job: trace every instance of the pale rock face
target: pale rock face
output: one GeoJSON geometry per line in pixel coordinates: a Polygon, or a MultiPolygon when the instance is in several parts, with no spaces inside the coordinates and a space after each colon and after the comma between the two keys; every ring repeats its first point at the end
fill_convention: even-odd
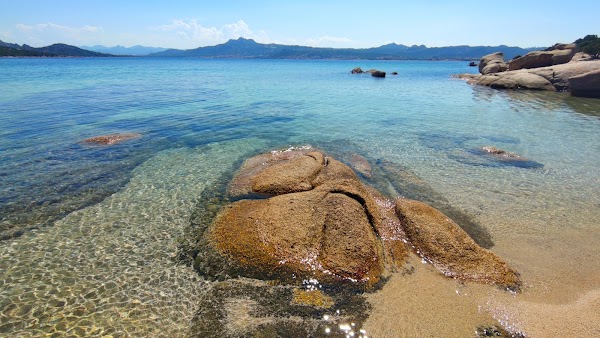
{"type": "Polygon", "coordinates": [[[496,73],[505,71],[508,69],[507,65],[504,61],[503,57],[503,53],[500,52],[487,55],[482,58],[479,63],[479,69],[480,73],[484,75],[496,73]]]}

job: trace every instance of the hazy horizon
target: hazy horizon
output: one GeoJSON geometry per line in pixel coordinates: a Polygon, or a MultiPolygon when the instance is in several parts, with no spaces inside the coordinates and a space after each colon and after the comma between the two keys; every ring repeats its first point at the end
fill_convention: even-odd
{"type": "Polygon", "coordinates": [[[49,3],[30,0],[4,3],[0,19],[0,40],[39,47],[57,43],[64,43],[77,46],[148,46],[164,48],[189,49],[220,44],[240,37],[252,39],[260,43],[342,48],[371,48],[391,43],[437,47],[468,45],[473,46],[490,46],[505,45],[525,48],[547,46],[560,42],[567,43],[589,34],[597,34],[596,19],[600,4],[573,5],[555,0],[532,4],[511,0],[503,2],[502,8],[491,8],[470,0],[459,5],[447,0],[434,0],[427,3],[397,3],[387,0],[366,5],[358,1],[330,1],[324,4],[311,0],[300,3],[284,3],[271,0],[260,0],[250,3],[238,0],[215,3],[200,3],[188,0],[165,4],[134,1],[123,3],[115,0],[83,2],[68,0],[49,3]]]}

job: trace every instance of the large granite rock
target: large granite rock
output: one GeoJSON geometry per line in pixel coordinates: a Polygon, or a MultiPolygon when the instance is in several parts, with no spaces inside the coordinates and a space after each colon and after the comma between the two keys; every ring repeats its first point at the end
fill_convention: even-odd
{"type": "Polygon", "coordinates": [[[570,62],[563,64],[539,68],[514,70],[500,73],[484,75],[468,74],[455,75],[455,77],[465,80],[470,84],[488,86],[498,89],[532,89],[543,90],[570,91],[569,79],[595,71],[600,70],[600,60],[593,60],[582,62],[570,62]]]}
{"type": "Polygon", "coordinates": [[[568,79],[571,95],[575,96],[596,98],[600,98],[600,69],[583,74],[572,77],[568,79]]]}
{"type": "Polygon", "coordinates": [[[545,51],[537,51],[531,52],[521,57],[516,58],[510,61],[508,65],[508,71],[523,69],[538,68],[562,64],[570,62],[574,55],[579,51],[576,45],[572,44],[558,44],[545,51]]]}
{"type": "Polygon", "coordinates": [[[479,63],[479,72],[484,75],[489,74],[497,73],[506,71],[508,69],[507,65],[504,61],[502,52],[498,52],[491,54],[487,55],[482,58],[479,63]]]}
{"type": "Polygon", "coordinates": [[[446,276],[464,280],[471,280],[480,282],[500,285],[515,290],[519,289],[520,284],[519,275],[495,254],[479,246],[455,223],[439,211],[421,202],[403,199],[396,199],[396,210],[402,226],[410,241],[422,258],[431,263],[446,276]]]}
{"type": "Polygon", "coordinates": [[[550,81],[538,75],[527,73],[517,73],[513,74],[506,74],[506,76],[501,76],[495,81],[490,82],[489,86],[496,89],[519,89],[542,90],[548,90],[555,91],[555,88],[550,81]]]}
{"type": "Polygon", "coordinates": [[[375,287],[389,273],[402,268],[410,249],[406,243],[412,242],[418,253],[431,262],[447,276],[503,285],[512,285],[518,283],[518,278],[512,280],[499,278],[508,274],[506,264],[491,253],[480,247],[465,233],[439,222],[438,218],[448,218],[428,205],[429,218],[403,209],[404,202],[394,202],[362,182],[351,168],[319,151],[305,147],[263,154],[246,160],[227,189],[234,202],[221,209],[204,231],[195,263],[196,268],[207,273],[226,270],[226,276],[243,276],[264,279],[277,279],[290,282],[306,279],[316,279],[323,283],[342,283],[363,288],[375,287]],[[427,227],[433,219],[443,226],[432,236],[412,236],[414,227],[427,227]],[[439,253],[449,248],[454,251],[440,260],[439,253]]]}
{"type": "Polygon", "coordinates": [[[245,269],[249,276],[285,279],[290,276],[314,278],[324,282],[339,282],[350,281],[369,286],[377,284],[386,271],[393,271],[396,264],[401,265],[408,252],[400,238],[382,238],[381,233],[394,233],[390,228],[399,225],[386,218],[387,213],[378,206],[378,202],[349,167],[317,151],[302,150],[291,150],[286,157],[279,152],[260,155],[247,161],[233,180],[229,192],[238,197],[249,196],[254,193],[272,196],[265,199],[243,199],[228,206],[217,216],[208,234],[209,242],[217,251],[245,269]],[[394,257],[384,252],[394,252],[394,257]]]}
{"type": "Polygon", "coordinates": [[[578,52],[571,58],[570,62],[576,62],[585,61],[589,61],[593,59],[589,54],[582,52],[578,52]]]}

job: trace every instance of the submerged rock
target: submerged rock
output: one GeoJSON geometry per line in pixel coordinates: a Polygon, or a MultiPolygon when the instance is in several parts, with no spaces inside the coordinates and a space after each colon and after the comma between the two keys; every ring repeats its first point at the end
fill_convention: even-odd
{"type": "Polygon", "coordinates": [[[518,290],[520,285],[519,275],[497,256],[491,252],[478,246],[459,226],[439,211],[424,203],[400,198],[396,200],[396,211],[403,228],[411,243],[422,258],[430,262],[446,276],[466,280],[470,280],[504,286],[513,290],[518,290]]]}
{"type": "Polygon", "coordinates": [[[347,292],[343,290],[312,290],[293,286],[279,285],[245,279],[234,279],[217,283],[207,291],[197,306],[197,311],[191,323],[189,337],[345,337],[344,331],[338,328],[343,324],[354,323],[353,329],[358,332],[367,317],[370,306],[364,297],[359,294],[347,292]]]}
{"type": "Polygon", "coordinates": [[[543,167],[543,164],[529,159],[520,155],[497,148],[492,146],[485,146],[480,148],[480,152],[486,155],[492,156],[495,159],[499,161],[504,162],[513,166],[525,168],[539,168],[543,167]]]}
{"type": "Polygon", "coordinates": [[[381,78],[385,78],[386,76],[386,72],[380,71],[373,71],[372,73],[371,71],[371,76],[381,78]]]}
{"type": "Polygon", "coordinates": [[[112,134],[97,136],[85,139],[83,142],[88,143],[93,143],[105,145],[110,145],[120,143],[128,140],[135,139],[142,137],[142,135],[137,133],[115,133],[117,134],[112,134]]]}
{"type": "Polygon", "coordinates": [[[372,176],[372,168],[370,164],[366,158],[358,154],[352,154],[349,160],[350,166],[356,171],[363,176],[367,178],[371,178],[372,176]]]}
{"type": "Polygon", "coordinates": [[[362,74],[363,72],[363,70],[359,67],[354,68],[351,72],[353,74],[362,74]]]}

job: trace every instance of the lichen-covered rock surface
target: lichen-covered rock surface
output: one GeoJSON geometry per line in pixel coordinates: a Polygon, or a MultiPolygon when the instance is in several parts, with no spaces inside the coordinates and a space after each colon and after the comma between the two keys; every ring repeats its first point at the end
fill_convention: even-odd
{"type": "Polygon", "coordinates": [[[430,262],[446,276],[466,280],[470,280],[504,286],[516,291],[520,285],[519,275],[496,255],[478,245],[455,223],[439,211],[424,203],[400,198],[396,200],[396,211],[402,225],[411,243],[422,258],[430,262]]]}
{"type": "Polygon", "coordinates": [[[306,147],[266,153],[247,159],[228,185],[224,207],[208,205],[193,221],[198,227],[198,233],[191,256],[196,268],[204,275],[218,279],[224,279],[241,276],[266,280],[276,279],[284,283],[295,284],[304,280],[314,279],[325,285],[346,286],[352,288],[369,289],[381,284],[389,273],[401,270],[411,249],[431,263],[446,276],[515,288],[519,285],[518,275],[493,253],[480,247],[457,225],[436,209],[420,202],[403,199],[396,201],[362,182],[351,168],[321,151],[306,147]],[[427,217],[403,207],[409,202],[427,207],[427,217]],[[431,230],[423,236],[418,236],[420,227],[431,230]]]}
{"type": "Polygon", "coordinates": [[[250,159],[243,164],[241,170],[232,181],[229,191],[234,197],[271,196],[259,199],[243,199],[233,203],[220,212],[207,233],[208,243],[224,256],[244,268],[247,276],[287,279],[291,276],[316,279],[330,283],[347,281],[372,286],[379,282],[384,274],[396,264],[401,264],[408,251],[398,249],[398,243],[394,244],[396,256],[390,257],[384,254],[386,242],[401,242],[401,238],[382,238],[381,233],[397,225],[384,216],[374,197],[348,166],[313,149],[297,149],[286,152],[275,152],[250,159]]]}

